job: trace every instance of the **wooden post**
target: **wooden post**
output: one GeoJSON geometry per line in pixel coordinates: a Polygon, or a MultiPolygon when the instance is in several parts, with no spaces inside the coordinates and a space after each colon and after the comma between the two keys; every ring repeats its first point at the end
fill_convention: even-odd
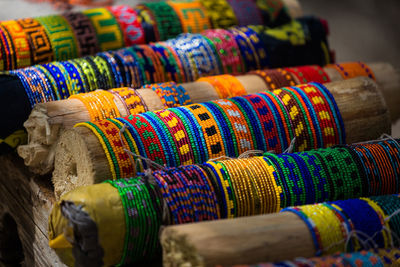
{"type": "MultiPolygon", "coordinates": [[[[29,118],[24,124],[29,136],[29,140],[27,145],[23,145],[18,148],[19,155],[23,158],[26,165],[30,167],[31,171],[35,173],[44,174],[52,172],[54,164],[54,148],[62,132],[73,127],[77,123],[90,120],[90,116],[85,107],[78,99],[70,99],[46,103],[42,103],[35,106],[29,118]]],[[[389,64],[385,63],[373,63],[369,65],[375,74],[377,81],[381,88],[391,113],[392,122],[400,118],[400,108],[397,97],[400,86],[400,73],[389,64]]],[[[204,82],[188,83],[182,84],[195,104],[213,100],[219,98],[212,86],[204,82]]],[[[265,83],[257,76],[254,75],[236,76],[245,86],[249,94],[267,90],[265,83]]],[[[150,110],[157,110],[163,108],[162,104],[157,95],[149,89],[138,89],[139,93],[147,104],[150,110]]],[[[338,81],[342,80],[342,76],[333,68],[325,68],[325,70],[332,81],[338,81]]],[[[116,103],[122,116],[128,115],[120,102],[116,98],[116,103]]]]}
{"type": "Polygon", "coordinates": [[[50,181],[50,177],[41,177],[29,172],[23,163],[21,158],[14,154],[0,156],[0,256],[10,260],[22,258],[24,266],[65,266],[59,259],[53,250],[49,248],[48,243],[47,229],[48,225],[48,218],[55,199],[52,186],[50,181]],[[5,251],[10,248],[10,240],[15,242],[19,239],[22,245],[22,251],[19,251],[18,255],[13,255],[9,259],[10,251],[5,251]],[[15,224],[17,228],[15,232],[10,232],[10,224],[15,224]]]}
{"type": "Polygon", "coordinates": [[[163,251],[163,267],[191,266],[208,266],[242,264],[254,264],[262,262],[273,262],[285,260],[290,260],[296,257],[310,257],[315,256],[315,250],[312,238],[309,230],[306,225],[295,213],[286,212],[281,213],[205,222],[168,226],[161,232],[161,243],[163,251]]]}
{"type": "MultiPolygon", "coordinates": [[[[85,127],[77,127],[68,130],[61,136],[55,152],[55,169],[53,173],[53,180],[56,196],[57,197],[79,186],[93,184],[112,178],[107,159],[104,151],[97,138],[92,131],[85,127]]],[[[376,83],[369,78],[362,77],[344,81],[329,83],[325,85],[333,95],[337,103],[343,118],[347,136],[346,141],[350,143],[376,139],[383,133],[390,133],[391,127],[389,113],[376,83]]]]}

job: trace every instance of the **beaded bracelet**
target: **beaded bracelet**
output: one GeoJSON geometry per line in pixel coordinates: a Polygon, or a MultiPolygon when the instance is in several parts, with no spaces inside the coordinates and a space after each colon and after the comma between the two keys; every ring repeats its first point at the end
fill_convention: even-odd
{"type": "Polygon", "coordinates": [[[235,37],[227,30],[217,29],[212,30],[207,30],[202,32],[202,35],[208,38],[214,45],[218,54],[219,59],[222,64],[223,72],[229,74],[240,74],[245,71],[239,48],[235,40],[235,37]]]}
{"type": "Polygon", "coordinates": [[[373,72],[369,67],[368,65],[362,62],[347,62],[349,63],[344,63],[329,65],[327,67],[333,68],[337,70],[341,75],[344,79],[348,79],[356,77],[363,76],[368,77],[374,80],[376,80],[373,72]]]}
{"type": "Polygon", "coordinates": [[[181,108],[170,108],[169,110],[179,117],[182,121],[186,129],[189,136],[194,154],[195,162],[199,163],[207,161],[209,158],[206,141],[201,128],[194,116],[189,110],[179,107],[181,108]]]}
{"type": "Polygon", "coordinates": [[[145,45],[137,45],[130,48],[135,54],[139,64],[142,68],[142,74],[145,78],[143,82],[144,84],[161,82],[165,81],[164,69],[162,67],[161,63],[159,59],[153,50],[149,46],[145,45]]]}
{"type": "Polygon", "coordinates": [[[248,150],[254,149],[254,145],[251,132],[245,119],[244,115],[241,111],[238,106],[236,106],[234,102],[227,100],[217,100],[213,102],[221,108],[226,115],[226,116],[229,121],[232,128],[233,132],[236,137],[237,144],[236,147],[238,147],[238,153],[239,155],[248,150]]]}
{"type": "Polygon", "coordinates": [[[256,69],[260,69],[267,66],[266,60],[267,55],[265,51],[262,47],[261,42],[256,32],[249,28],[242,27],[240,28],[233,28],[229,30],[234,36],[240,50],[242,58],[243,58],[246,71],[254,70],[256,69]]]}
{"type": "Polygon", "coordinates": [[[258,76],[261,77],[269,89],[269,90],[273,90],[284,87],[288,86],[292,86],[296,84],[295,83],[290,81],[292,81],[293,80],[285,79],[286,75],[282,73],[283,72],[276,69],[272,69],[270,70],[256,70],[248,72],[248,74],[253,74],[258,76]]]}
{"type": "Polygon", "coordinates": [[[154,2],[152,3],[144,3],[143,5],[147,7],[154,16],[158,30],[161,41],[177,37],[182,31],[182,27],[178,16],[170,5],[165,2],[154,2]]]}
{"type": "Polygon", "coordinates": [[[124,36],[124,40],[125,46],[129,46],[137,44],[141,44],[145,43],[145,35],[139,20],[137,12],[129,6],[125,5],[119,6],[111,6],[107,9],[114,15],[120,26],[124,36]]]}
{"type": "Polygon", "coordinates": [[[226,149],[226,155],[231,157],[235,157],[238,153],[238,147],[239,143],[237,141],[236,134],[234,131],[233,126],[227,117],[229,117],[220,106],[213,102],[209,103],[203,103],[203,104],[211,114],[217,123],[218,127],[221,131],[221,137],[223,141],[223,145],[226,149]]]}
{"type": "Polygon", "coordinates": [[[157,56],[161,62],[165,76],[166,80],[182,83],[184,80],[184,75],[181,64],[177,62],[175,57],[171,51],[165,46],[161,43],[157,43],[157,44],[150,45],[151,48],[157,56]]]}
{"type": "Polygon", "coordinates": [[[297,77],[300,82],[301,83],[316,82],[321,83],[325,83],[330,82],[329,76],[328,76],[325,72],[320,66],[314,66],[305,66],[289,68],[285,68],[285,70],[291,73],[297,77]]]}
{"type": "Polygon", "coordinates": [[[235,77],[231,75],[218,75],[216,76],[202,77],[197,80],[199,82],[206,82],[212,85],[216,91],[219,97],[219,98],[224,99],[230,97],[240,96],[246,94],[246,90],[245,89],[239,80],[235,77]]]}
{"type": "Polygon", "coordinates": [[[141,151],[146,151],[139,154],[154,161],[159,164],[163,164],[166,162],[165,153],[162,145],[161,140],[154,128],[146,119],[146,118],[139,114],[140,115],[132,115],[119,119],[127,124],[127,129],[130,131],[131,135],[134,139],[132,139],[141,151]]]}
{"type": "Polygon", "coordinates": [[[192,147],[191,149],[190,139],[181,119],[177,115],[172,112],[168,110],[156,112],[159,117],[165,124],[168,128],[168,130],[173,138],[177,146],[177,151],[180,161],[182,165],[188,165],[194,163],[193,159],[194,157],[192,147]]]}
{"type": "Polygon", "coordinates": [[[35,19],[27,18],[29,19],[21,19],[17,21],[21,26],[27,37],[31,51],[31,64],[40,64],[47,63],[53,61],[54,57],[53,55],[53,51],[49,37],[48,37],[44,27],[35,19]]]}
{"type": "Polygon", "coordinates": [[[125,88],[118,88],[110,90],[109,92],[113,94],[119,98],[124,105],[126,109],[127,113],[133,115],[142,113],[148,111],[148,107],[147,106],[138,92],[134,89],[127,87],[123,87],[125,88]]]}
{"type": "Polygon", "coordinates": [[[167,123],[164,122],[167,121],[163,118],[162,120],[155,112],[145,113],[141,114],[153,128],[161,141],[161,145],[163,148],[166,166],[179,166],[178,143],[174,142],[174,138],[169,130],[167,123]]]}
{"type": "Polygon", "coordinates": [[[95,29],[100,48],[103,51],[111,50],[120,48],[124,46],[124,39],[121,27],[119,25],[117,20],[110,11],[106,8],[96,8],[82,11],[82,13],[88,17],[91,21],[95,29]]]}
{"type": "MultiPolygon", "coordinates": [[[[31,65],[31,56],[30,45],[27,37],[21,25],[17,21],[11,20],[9,21],[4,21],[0,23],[1,27],[0,28],[8,34],[9,34],[12,41],[13,47],[13,52],[15,59],[12,64],[13,68],[22,68],[27,67],[31,65]]],[[[0,64],[0,68],[3,68],[2,64],[0,64]]],[[[6,70],[5,66],[3,69],[6,70]]]]}
{"type": "Polygon", "coordinates": [[[151,12],[146,6],[140,4],[135,6],[135,10],[138,15],[138,20],[144,32],[145,38],[145,43],[149,43],[161,40],[160,39],[159,34],[155,19],[151,12]]]}
{"type": "Polygon", "coordinates": [[[78,99],[84,104],[90,115],[91,121],[95,121],[110,118],[120,117],[120,113],[115,103],[113,94],[107,91],[101,90],[97,90],[90,93],[85,93],[81,94],[73,95],[68,98],[73,99],[78,99]]]}
{"type": "Polygon", "coordinates": [[[266,141],[264,138],[262,126],[258,117],[255,111],[251,105],[245,98],[241,97],[235,97],[230,99],[241,111],[245,118],[250,130],[251,134],[253,138],[253,142],[257,148],[263,151],[267,151],[268,150],[266,141]]]}
{"type": "Polygon", "coordinates": [[[226,155],[225,150],[221,136],[220,130],[215,120],[207,109],[203,105],[199,104],[194,104],[184,107],[192,112],[195,118],[201,127],[206,140],[209,158],[216,158],[223,155],[226,155]]]}
{"type": "MultiPolygon", "coordinates": [[[[224,29],[233,26],[238,25],[238,21],[232,8],[226,0],[201,0],[200,2],[206,10],[213,28],[220,28],[224,29]]],[[[257,24],[254,20],[251,24],[257,24]]]]}
{"type": "Polygon", "coordinates": [[[273,93],[279,97],[282,101],[290,117],[292,123],[292,127],[294,131],[296,139],[295,148],[297,151],[301,151],[308,150],[312,148],[316,147],[316,139],[314,126],[310,125],[311,122],[307,108],[302,105],[302,103],[298,100],[297,96],[293,94],[291,90],[283,89],[274,90],[273,93]]]}
{"type": "Polygon", "coordinates": [[[177,1],[167,1],[167,4],[171,6],[175,11],[178,16],[184,33],[198,33],[204,30],[211,28],[211,26],[206,9],[202,5],[200,1],[194,1],[190,0],[190,1],[181,2],[177,1]]]}
{"type": "Polygon", "coordinates": [[[0,48],[2,55],[3,66],[0,68],[5,69],[12,69],[15,62],[14,57],[13,49],[13,45],[11,37],[5,29],[0,25],[0,44],[1,44],[0,48]]]}
{"type": "Polygon", "coordinates": [[[95,29],[89,18],[83,14],[79,12],[67,12],[62,15],[69,24],[76,39],[78,54],[81,57],[87,55],[92,55],[101,51],[99,46],[95,29]]]}
{"type": "Polygon", "coordinates": [[[143,260],[150,259],[160,251],[160,246],[158,242],[158,232],[161,225],[161,220],[162,218],[160,212],[162,204],[160,198],[154,195],[155,186],[141,179],[135,179],[129,179],[113,181],[106,181],[118,190],[122,201],[122,205],[124,209],[126,233],[131,233],[126,235],[127,238],[124,241],[124,248],[122,257],[119,264],[122,265],[133,262],[135,260],[143,260]],[[137,248],[143,248],[140,250],[137,248]]]}
{"type": "Polygon", "coordinates": [[[176,83],[172,82],[166,82],[168,83],[164,83],[145,85],[144,88],[149,88],[156,92],[157,94],[160,98],[165,108],[168,108],[180,106],[191,104],[192,102],[186,91],[181,85],[177,85],[176,83]]]}
{"type": "Polygon", "coordinates": [[[46,32],[50,40],[51,45],[54,57],[54,60],[58,61],[65,60],[78,57],[78,47],[76,39],[71,27],[67,21],[63,16],[57,15],[47,16],[37,17],[36,19],[42,26],[46,32]]]}

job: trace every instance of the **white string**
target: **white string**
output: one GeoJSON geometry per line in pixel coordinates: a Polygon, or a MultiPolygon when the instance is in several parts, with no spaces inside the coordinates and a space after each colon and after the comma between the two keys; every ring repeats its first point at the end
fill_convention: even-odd
{"type": "Polygon", "coordinates": [[[285,153],[292,153],[293,151],[296,139],[296,137],[294,137],[291,141],[291,142],[288,148],[284,151],[282,152],[285,153]]]}
{"type": "Polygon", "coordinates": [[[247,158],[251,157],[253,155],[261,154],[261,155],[265,152],[261,150],[248,150],[244,152],[238,156],[238,159],[247,158]]]}

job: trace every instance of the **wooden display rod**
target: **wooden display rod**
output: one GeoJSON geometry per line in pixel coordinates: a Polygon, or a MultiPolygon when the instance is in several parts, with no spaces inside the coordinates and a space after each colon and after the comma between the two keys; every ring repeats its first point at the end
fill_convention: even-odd
{"type": "MultiPolygon", "coordinates": [[[[387,107],[377,84],[371,79],[364,77],[361,77],[342,81],[327,83],[326,86],[335,99],[343,119],[347,138],[346,143],[354,143],[362,141],[371,140],[379,138],[382,133],[391,133],[391,123],[387,107]]],[[[75,127],[64,132],[61,136],[55,151],[55,168],[53,174],[53,181],[56,197],[79,186],[92,184],[101,182],[112,177],[110,170],[108,161],[103,148],[98,139],[92,131],[85,127],[75,127]]]]}
{"type": "Polygon", "coordinates": [[[296,214],[289,212],[281,213],[205,222],[168,226],[161,232],[161,242],[163,253],[163,267],[192,266],[209,266],[224,265],[228,266],[236,264],[255,264],[261,262],[273,262],[293,259],[297,257],[314,257],[316,252],[310,232],[306,225],[296,214]]]}
{"type": "MultiPolygon", "coordinates": [[[[45,174],[53,170],[54,162],[54,148],[62,132],[73,127],[77,123],[90,120],[89,114],[83,103],[76,99],[72,99],[46,103],[42,103],[35,106],[29,118],[24,124],[29,136],[27,145],[23,145],[18,148],[19,155],[23,158],[25,163],[34,173],[45,174]]],[[[398,105],[397,97],[400,86],[400,73],[387,63],[370,63],[369,66],[374,73],[378,84],[379,84],[390,111],[392,120],[393,121],[400,117],[400,105],[398,105]]],[[[198,103],[217,99],[218,97],[214,89],[210,84],[203,82],[196,82],[182,84],[193,101],[193,103],[198,103]]],[[[238,79],[243,83],[249,94],[258,92],[268,90],[264,82],[258,76],[252,75],[238,76],[238,79]]],[[[157,94],[150,89],[138,89],[138,93],[140,94],[151,111],[162,109],[163,106],[157,94]]],[[[343,79],[341,75],[333,68],[325,68],[326,72],[332,81],[339,81],[343,79]]],[[[122,117],[128,115],[123,105],[118,98],[115,100],[122,117]]]]}

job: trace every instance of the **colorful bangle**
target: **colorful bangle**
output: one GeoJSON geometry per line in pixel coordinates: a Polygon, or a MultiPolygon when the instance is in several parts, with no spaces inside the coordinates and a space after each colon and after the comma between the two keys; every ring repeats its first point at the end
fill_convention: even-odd
{"type": "Polygon", "coordinates": [[[218,75],[216,76],[202,77],[197,80],[199,82],[206,82],[212,85],[216,91],[219,97],[219,98],[223,99],[238,96],[245,95],[246,91],[244,87],[239,80],[235,77],[231,75],[218,75]]]}
{"type": "Polygon", "coordinates": [[[181,2],[175,1],[167,1],[167,4],[171,6],[174,9],[180,20],[183,32],[186,33],[199,33],[204,30],[212,28],[211,26],[208,15],[206,10],[199,1],[194,1],[190,0],[190,1],[181,2]]]}
{"type": "Polygon", "coordinates": [[[145,84],[161,82],[165,81],[165,77],[164,70],[159,59],[154,51],[149,46],[145,45],[137,45],[130,48],[134,53],[142,70],[142,75],[144,79],[143,83],[145,84]]]}
{"type": "Polygon", "coordinates": [[[191,111],[201,127],[206,141],[209,157],[211,159],[219,157],[223,155],[226,155],[225,150],[221,136],[220,130],[215,120],[210,113],[205,107],[200,104],[194,104],[184,107],[191,111]]]}
{"type": "Polygon", "coordinates": [[[235,40],[235,38],[228,30],[217,29],[213,30],[207,30],[201,33],[205,36],[214,44],[223,68],[223,72],[229,74],[240,74],[245,71],[245,67],[244,67],[239,48],[235,40]]]}
{"type": "Polygon", "coordinates": [[[159,41],[160,39],[157,27],[156,22],[151,12],[146,6],[142,5],[136,5],[134,9],[138,15],[138,19],[142,28],[144,32],[145,38],[145,43],[149,43],[159,41]]]}
{"type": "Polygon", "coordinates": [[[0,45],[1,43],[0,49],[2,54],[2,58],[3,64],[2,69],[9,70],[7,69],[12,69],[14,64],[15,64],[14,53],[13,45],[11,37],[5,29],[0,25],[0,45]]]}
{"type": "Polygon", "coordinates": [[[241,56],[244,60],[246,68],[246,71],[248,71],[256,69],[260,69],[268,66],[267,61],[267,56],[266,52],[261,43],[260,39],[255,31],[249,28],[243,27],[239,28],[233,28],[229,30],[235,37],[235,39],[239,47],[241,52],[241,56]]]}
{"type": "Polygon", "coordinates": [[[97,37],[101,51],[111,50],[120,48],[124,46],[124,39],[122,31],[116,19],[113,15],[108,9],[104,8],[97,8],[93,9],[88,9],[81,12],[88,17],[91,21],[95,29],[97,37]]]}
{"type": "Polygon", "coordinates": [[[235,15],[234,11],[230,5],[229,5],[227,0],[201,0],[200,2],[206,10],[211,23],[214,29],[225,29],[234,26],[238,25],[238,21],[235,15]]]}
{"type": "Polygon", "coordinates": [[[182,27],[178,16],[170,5],[165,2],[154,2],[152,3],[144,3],[143,5],[147,7],[154,16],[159,34],[160,40],[162,41],[174,38],[179,35],[182,31],[182,27]]]}
{"type": "Polygon", "coordinates": [[[54,60],[59,61],[66,60],[78,57],[78,51],[77,42],[72,30],[72,29],[65,18],[59,15],[55,15],[51,16],[47,16],[37,17],[36,19],[44,28],[50,40],[51,45],[53,52],[54,60]]]}
{"type": "Polygon", "coordinates": [[[124,105],[126,109],[127,113],[133,115],[143,113],[149,110],[139,93],[134,89],[127,87],[123,87],[125,88],[119,88],[113,89],[109,91],[119,98],[124,105]]]}
{"type": "Polygon", "coordinates": [[[122,5],[120,6],[113,6],[107,7],[110,12],[114,15],[120,26],[124,37],[125,46],[131,46],[137,44],[141,44],[145,43],[145,35],[139,20],[137,12],[132,8],[126,5],[122,5]]]}
{"type": "Polygon", "coordinates": [[[311,66],[305,66],[289,68],[285,68],[285,70],[291,73],[297,77],[300,82],[301,83],[316,82],[321,83],[325,83],[330,82],[329,76],[326,74],[324,70],[319,66],[313,65],[311,66]]]}
{"type": "Polygon", "coordinates": [[[49,37],[48,37],[44,27],[35,19],[27,18],[29,19],[21,19],[17,21],[21,26],[27,37],[29,44],[31,48],[31,64],[41,64],[50,62],[54,60],[54,56],[53,51],[49,37]]]}
{"type": "Polygon", "coordinates": [[[180,85],[178,85],[174,82],[166,82],[168,83],[164,83],[145,85],[144,88],[149,88],[156,92],[159,97],[164,105],[165,108],[169,108],[186,105],[191,104],[192,102],[185,89],[180,85]]]}
{"type": "Polygon", "coordinates": [[[335,69],[342,75],[343,79],[348,79],[356,77],[363,76],[368,77],[376,81],[374,73],[372,71],[368,66],[368,65],[362,62],[347,62],[349,63],[345,63],[330,65],[326,66],[335,69]]]}
{"type": "Polygon", "coordinates": [[[92,23],[88,17],[83,14],[79,12],[67,12],[63,14],[63,16],[70,26],[75,37],[77,44],[77,48],[79,57],[89,55],[93,55],[101,51],[100,49],[95,29],[92,23]]]}
{"type": "Polygon", "coordinates": [[[150,45],[150,46],[160,60],[164,70],[165,75],[167,80],[181,83],[185,80],[184,75],[181,63],[176,61],[176,60],[180,58],[176,58],[172,52],[165,46],[161,43],[157,43],[157,44],[150,45]]]}
{"type": "Polygon", "coordinates": [[[120,113],[116,105],[114,100],[114,96],[109,92],[104,90],[97,90],[92,92],[88,93],[73,95],[68,98],[73,99],[78,99],[84,104],[90,115],[91,121],[96,121],[105,119],[110,118],[120,117],[120,113]]]}
{"type": "MultiPolygon", "coordinates": [[[[14,68],[22,68],[27,67],[31,65],[31,54],[30,45],[27,37],[21,25],[17,21],[12,20],[8,21],[4,21],[0,23],[0,31],[2,26],[3,31],[6,31],[10,36],[12,41],[15,60],[14,64],[14,68]]],[[[0,63],[0,68],[2,65],[0,63]]]]}

